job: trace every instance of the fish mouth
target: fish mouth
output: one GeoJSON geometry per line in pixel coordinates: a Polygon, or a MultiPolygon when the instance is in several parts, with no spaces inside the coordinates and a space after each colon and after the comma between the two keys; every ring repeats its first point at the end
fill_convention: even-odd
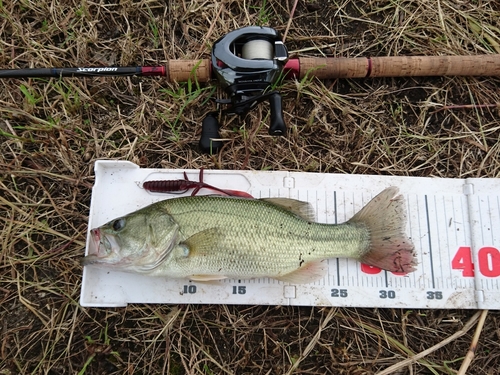
{"type": "Polygon", "coordinates": [[[88,255],[82,258],[80,262],[82,266],[104,263],[107,264],[111,264],[115,263],[115,262],[112,256],[116,251],[118,249],[118,245],[114,236],[106,235],[103,236],[99,228],[90,230],[91,239],[88,250],[88,255]]]}
{"type": "Polygon", "coordinates": [[[90,233],[91,233],[92,240],[97,244],[100,242],[101,233],[99,228],[95,228],[97,229],[92,229],[90,233]]]}

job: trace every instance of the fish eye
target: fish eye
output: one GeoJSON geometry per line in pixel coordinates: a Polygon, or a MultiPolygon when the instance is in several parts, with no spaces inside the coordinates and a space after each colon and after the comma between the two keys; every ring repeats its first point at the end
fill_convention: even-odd
{"type": "Polygon", "coordinates": [[[113,230],[118,231],[119,231],[124,228],[125,224],[125,219],[121,218],[120,219],[116,219],[112,224],[113,230]]]}

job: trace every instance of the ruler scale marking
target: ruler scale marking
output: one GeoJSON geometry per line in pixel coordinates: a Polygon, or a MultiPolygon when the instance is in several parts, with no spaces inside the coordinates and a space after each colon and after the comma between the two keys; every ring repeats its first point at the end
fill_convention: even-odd
{"type": "MultiPolygon", "coordinates": [[[[413,228],[412,224],[412,220],[409,219],[409,215],[408,214],[407,225],[409,229],[409,239],[412,241],[414,241],[413,228]]],[[[410,211],[410,198],[408,195],[404,198],[406,198],[406,212],[409,213],[410,211]]],[[[409,277],[408,280],[410,283],[409,277]]],[[[413,276],[414,278],[414,275],[413,276]]]]}
{"type": "MultiPolygon", "coordinates": [[[[417,221],[418,225],[416,229],[418,234],[418,244],[415,244],[415,239],[413,242],[415,246],[421,249],[417,256],[418,256],[420,261],[419,263],[419,267],[421,270],[422,274],[426,275],[426,269],[427,269],[426,265],[424,261],[424,248],[422,230],[422,223],[421,221],[423,217],[421,211],[421,205],[420,200],[418,196],[416,196],[416,202],[415,206],[417,213],[417,221]]],[[[427,277],[419,277],[419,284],[422,289],[427,287],[427,277]]]]}
{"type": "MultiPolygon", "coordinates": [[[[487,284],[487,280],[483,279],[478,271],[478,267],[479,265],[477,261],[477,256],[478,248],[476,241],[471,244],[471,250],[473,258],[474,264],[474,271],[475,279],[480,281],[480,288],[475,287],[477,292],[477,288],[481,291],[483,291],[488,288],[487,284]]],[[[477,208],[479,215],[477,216],[482,217],[482,212],[481,199],[479,195],[477,195],[475,200],[477,205],[477,208]]],[[[481,242],[484,243],[484,235],[482,225],[480,225],[480,230],[481,242]]],[[[474,229],[474,238],[477,234],[477,224],[474,229]]],[[[483,301],[478,301],[479,303],[483,301]]]]}
{"type": "MultiPolygon", "coordinates": [[[[443,195],[442,199],[444,215],[445,220],[443,225],[445,226],[445,234],[446,242],[448,245],[447,247],[446,262],[448,262],[451,253],[450,252],[451,250],[449,245],[450,241],[449,229],[452,225],[448,224],[453,222],[454,215],[453,206],[453,195],[451,198],[451,214],[448,210],[448,205],[446,204],[446,200],[443,195]]],[[[442,267],[440,267],[441,276],[444,284],[446,284],[446,288],[452,288],[455,284],[453,279],[449,276],[445,276],[444,272],[449,270],[442,267]]]]}
{"type": "MultiPolygon", "coordinates": [[[[432,264],[433,274],[433,289],[441,289],[445,286],[442,273],[442,267],[438,267],[434,268],[434,264],[436,264],[437,259],[442,266],[443,262],[443,251],[433,252],[433,260],[432,264]]],[[[432,199],[435,224],[434,222],[435,230],[435,235],[432,236],[432,241],[433,239],[438,246],[441,242],[441,235],[442,231],[440,227],[442,222],[440,219],[440,214],[443,214],[442,217],[446,222],[447,218],[446,214],[441,211],[438,206],[438,197],[433,195],[432,199]]],[[[444,210],[444,206],[442,209],[444,210]]],[[[434,248],[434,244],[432,247],[434,248]]]]}
{"type": "Polygon", "coordinates": [[[428,205],[428,199],[426,194],[425,197],[425,206],[427,225],[428,242],[429,248],[429,254],[431,273],[431,284],[433,289],[435,289],[434,271],[433,262],[433,256],[432,247],[431,234],[430,223],[428,205]]]}
{"type": "MultiPolygon", "coordinates": [[[[457,223],[458,218],[456,218],[453,222],[454,227],[455,243],[456,247],[458,246],[461,241],[459,239],[457,223]]],[[[453,275],[453,271],[451,267],[449,269],[449,276],[451,280],[454,280],[453,275]]],[[[458,282],[459,286],[463,288],[463,279],[459,279],[458,282]]],[[[454,198],[452,202],[453,206],[453,210],[455,213],[455,200],[454,198]]],[[[462,218],[462,223],[463,221],[463,209],[461,210],[462,218]]]]}
{"type": "MultiPolygon", "coordinates": [[[[338,225],[337,208],[337,192],[335,191],[333,192],[334,202],[334,224],[338,225]]],[[[337,286],[341,287],[340,286],[340,262],[338,258],[336,258],[337,279],[337,286]]]]}

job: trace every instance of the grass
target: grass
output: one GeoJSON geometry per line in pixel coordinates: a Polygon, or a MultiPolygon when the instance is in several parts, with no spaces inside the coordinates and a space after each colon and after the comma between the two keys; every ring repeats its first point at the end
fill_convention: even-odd
{"type": "MultiPolygon", "coordinates": [[[[267,133],[269,110],[263,102],[242,121],[236,117],[225,117],[220,136],[226,140],[222,152],[213,156],[200,154],[197,149],[203,116],[216,108],[211,98],[221,95],[221,90],[195,83],[167,83],[160,78],[127,78],[49,79],[13,79],[0,82],[0,374],[124,374],[128,373],[203,374],[373,374],[403,363],[400,374],[456,374],[472,343],[477,314],[468,310],[418,310],[261,306],[131,305],[125,308],[85,309],[78,305],[82,270],[78,260],[83,255],[95,159],[114,158],[133,161],[142,167],[275,170],[463,178],[469,177],[500,178],[500,78],[491,77],[392,78],[320,81],[312,77],[282,83],[284,118],[290,131],[286,138],[271,138],[267,133]],[[418,361],[401,362],[422,352],[418,361]]],[[[85,2],[70,0],[63,5],[44,1],[0,2],[0,67],[7,68],[112,65],[161,65],[168,59],[207,58],[214,41],[234,28],[265,23],[284,33],[294,2],[246,1],[206,2],[85,2]]],[[[338,57],[499,53],[498,2],[405,1],[310,0],[298,3],[285,43],[292,54],[338,57]]],[[[495,374],[500,366],[499,313],[490,311],[486,318],[472,364],[467,371],[471,374],[495,374]]]]}

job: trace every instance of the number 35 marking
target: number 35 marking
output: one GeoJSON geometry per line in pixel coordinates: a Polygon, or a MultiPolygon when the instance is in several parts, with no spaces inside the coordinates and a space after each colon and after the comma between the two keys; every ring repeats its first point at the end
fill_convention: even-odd
{"type": "Polygon", "coordinates": [[[441,291],[428,291],[427,294],[427,299],[435,299],[440,300],[444,297],[443,296],[441,291]]]}

